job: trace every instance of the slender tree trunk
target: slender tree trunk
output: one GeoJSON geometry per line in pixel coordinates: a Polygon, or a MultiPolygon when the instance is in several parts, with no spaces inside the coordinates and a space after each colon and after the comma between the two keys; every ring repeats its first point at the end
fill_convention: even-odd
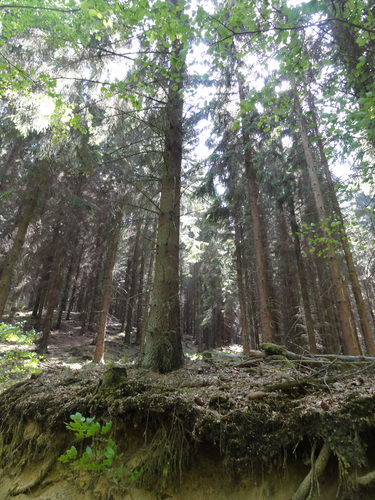
{"type": "Polygon", "coordinates": [[[50,278],[51,272],[51,268],[53,261],[53,256],[51,253],[46,260],[45,264],[45,268],[39,283],[36,295],[36,300],[33,309],[32,315],[35,319],[34,327],[37,331],[41,329],[42,323],[42,318],[45,300],[46,299],[48,284],[50,278]]]}
{"type": "Polygon", "coordinates": [[[145,301],[144,311],[142,321],[141,347],[140,351],[142,355],[145,353],[146,339],[146,335],[148,324],[149,317],[150,313],[150,306],[151,302],[152,292],[151,288],[153,283],[154,268],[155,258],[155,251],[153,248],[150,253],[150,257],[147,275],[145,301]]]}
{"type": "Polygon", "coordinates": [[[138,346],[141,342],[142,330],[142,320],[143,316],[142,314],[144,283],[144,272],[145,260],[144,255],[141,255],[141,259],[139,273],[139,280],[137,292],[137,297],[136,320],[136,343],[138,346]]]}
{"type": "Polygon", "coordinates": [[[66,248],[63,247],[59,253],[60,255],[55,258],[56,266],[54,271],[51,275],[51,282],[48,295],[48,302],[45,315],[43,321],[42,335],[38,343],[37,351],[39,354],[43,354],[47,353],[50,334],[52,328],[54,312],[58,302],[61,280],[66,253],[66,248]]]}
{"type": "MultiPolygon", "coordinates": [[[[179,275],[180,216],[181,172],[183,135],[182,129],[183,115],[183,100],[182,96],[184,73],[184,66],[182,62],[182,44],[177,38],[172,46],[169,90],[166,108],[166,119],[164,153],[159,219],[157,235],[155,270],[152,304],[147,329],[147,338],[143,363],[146,367],[161,373],[169,372],[182,367],[184,359],[183,355],[180,322],[179,275]]],[[[177,6],[177,0],[173,0],[173,4],[177,6]]]]}
{"type": "Polygon", "coordinates": [[[312,315],[308,290],[308,283],[305,268],[302,257],[300,241],[298,234],[299,230],[295,215],[293,199],[290,204],[292,234],[294,235],[294,246],[298,271],[304,313],[305,323],[308,339],[311,354],[317,354],[318,351],[316,343],[314,328],[314,324],[312,315]]]}
{"type": "Polygon", "coordinates": [[[128,291],[127,310],[125,332],[125,344],[130,345],[131,339],[132,321],[134,317],[134,309],[135,297],[137,289],[137,279],[139,268],[139,247],[140,233],[142,228],[138,227],[136,231],[132,259],[131,258],[132,264],[130,271],[130,285],[128,291]]]}
{"type": "Polygon", "coordinates": [[[201,324],[202,306],[202,278],[199,272],[198,263],[195,263],[194,266],[193,276],[195,277],[196,289],[195,299],[196,309],[194,330],[195,332],[195,339],[197,346],[198,352],[203,352],[204,349],[203,344],[204,340],[203,339],[203,328],[201,324]]]}
{"type": "Polygon", "coordinates": [[[238,218],[235,217],[234,228],[235,232],[235,236],[234,240],[235,244],[235,252],[236,264],[237,278],[240,313],[241,335],[242,336],[243,352],[244,354],[248,354],[250,350],[250,339],[247,321],[246,310],[246,305],[245,292],[243,272],[242,251],[241,244],[241,230],[239,226],[238,218]]]}
{"type": "Polygon", "coordinates": [[[23,247],[27,231],[35,209],[38,199],[38,189],[33,188],[31,191],[27,199],[23,208],[22,213],[18,222],[16,235],[14,239],[12,247],[9,251],[4,260],[1,267],[0,286],[0,320],[2,319],[4,312],[10,289],[12,280],[15,270],[18,261],[23,247]]]}
{"type": "Polygon", "coordinates": [[[56,329],[60,329],[62,320],[63,311],[66,309],[69,295],[69,291],[74,269],[74,257],[72,257],[67,271],[65,274],[64,282],[63,291],[60,303],[59,308],[56,324],[56,329]]]}
{"type": "Polygon", "coordinates": [[[129,256],[127,262],[125,273],[125,278],[123,286],[123,293],[124,295],[122,299],[122,312],[121,331],[124,331],[127,318],[127,313],[129,305],[130,292],[131,278],[132,262],[132,258],[133,257],[129,256]]]}
{"type": "MultiPolygon", "coordinates": [[[[242,136],[244,148],[244,154],[245,170],[249,200],[253,235],[256,266],[257,285],[259,297],[260,311],[260,325],[263,342],[275,342],[274,322],[271,307],[271,292],[267,268],[266,248],[264,242],[259,201],[259,190],[256,175],[256,170],[253,162],[252,151],[250,145],[250,137],[247,128],[246,120],[243,117],[242,130],[242,136]]],[[[239,96],[241,101],[245,99],[245,92],[240,78],[238,79],[239,89],[239,96]]]]}
{"type": "MultiPolygon", "coordinates": [[[[375,356],[375,343],[373,333],[369,319],[369,313],[363,296],[362,291],[349,242],[340,205],[338,201],[332,177],[324,150],[323,143],[320,137],[318,128],[316,127],[317,142],[328,188],[331,202],[339,224],[338,228],[348,270],[348,273],[359,316],[361,329],[368,356],[375,356]]],[[[310,93],[309,95],[309,106],[313,114],[312,116],[314,123],[318,123],[315,111],[315,104],[310,93]]]]}
{"type": "MultiPolygon", "coordinates": [[[[96,245],[96,250],[95,254],[96,260],[91,270],[91,274],[89,277],[89,291],[86,297],[85,307],[83,312],[86,313],[86,329],[90,332],[96,332],[98,325],[98,316],[101,309],[102,297],[102,278],[105,274],[106,256],[108,253],[108,242],[107,237],[104,237],[102,233],[106,230],[102,227],[97,238],[96,245]]],[[[97,340],[94,337],[93,344],[94,346],[97,340]]]]}
{"type": "Polygon", "coordinates": [[[298,275],[295,263],[295,257],[291,243],[290,233],[285,212],[278,212],[278,239],[280,243],[281,263],[280,262],[281,277],[280,292],[281,292],[279,301],[282,306],[281,317],[281,321],[283,336],[283,344],[286,345],[290,344],[292,350],[298,347],[305,348],[305,343],[301,337],[301,329],[296,327],[296,314],[299,305],[298,288],[298,275]]]}
{"type": "Polygon", "coordinates": [[[83,254],[83,243],[80,249],[76,265],[76,271],[75,273],[73,285],[68,303],[68,306],[66,315],[65,319],[67,322],[70,318],[70,315],[73,309],[74,301],[75,301],[76,293],[78,285],[78,281],[80,273],[81,267],[81,262],[83,254]]]}
{"type": "Polygon", "coordinates": [[[110,306],[112,292],[113,272],[116,260],[118,245],[121,233],[123,213],[124,213],[124,205],[123,203],[117,208],[113,225],[112,233],[103,268],[103,272],[100,297],[98,317],[97,316],[96,339],[96,344],[94,356],[94,361],[98,363],[104,363],[105,335],[107,319],[110,306]]]}
{"type": "MultiPolygon", "coordinates": [[[[358,340],[355,335],[351,319],[349,299],[347,295],[343,279],[337,254],[333,251],[329,249],[327,252],[327,258],[332,280],[339,319],[345,354],[354,355],[360,355],[361,352],[358,340]]],[[[294,104],[303,147],[310,181],[320,222],[327,223],[328,219],[324,202],[324,199],[320,184],[310,143],[306,124],[297,92],[294,90],[294,104]]],[[[322,228],[323,234],[329,241],[329,235],[323,226],[322,228]]]]}
{"type": "Polygon", "coordinates": [[[10,144],[9,150],[6,156],[2,162],[2,167],[0,173],[0,192],[3,192],[7,190],[7,185],[12,176],[12,169],[15,164],[15,160],[22,155],[22,147],[26,141],[24,139],[16,138],[11,146],[10,144]]]}

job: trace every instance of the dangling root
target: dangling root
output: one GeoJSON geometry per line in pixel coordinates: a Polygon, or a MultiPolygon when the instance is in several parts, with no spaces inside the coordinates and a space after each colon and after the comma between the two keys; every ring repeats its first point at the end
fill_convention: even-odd
{"type": "Polygon", "coordinates": [[[357,478],[355,483],[361,486],[367,486],[373,482],[375,482],[375,470],[357,478]]]}
{"type": "Polygon", "coordinates": [[[312,466],[310,472],[306,476],[302,482],[293,496],[291,500],[306,500],[308,497],[315,482],[317,482],[319,478],[323,473],[328,462],[329,458],[331,454],[331,449],[325,442],[322,448],[316,461],[314,461],[314,457],[312,457],[312,466]]]}
{"type": "Polygon", "coordinates": [[[43,463],[37,464],[29,467],[29,471],[23,478],[22,474],[19,483],[14,486],[10,492],[11,495],[13,496],[21,494],[31,490],[35,487],[39,485],[45,478],[49,472],[51,468],[56,462],[56,457],[54,457],[43,463]]]}

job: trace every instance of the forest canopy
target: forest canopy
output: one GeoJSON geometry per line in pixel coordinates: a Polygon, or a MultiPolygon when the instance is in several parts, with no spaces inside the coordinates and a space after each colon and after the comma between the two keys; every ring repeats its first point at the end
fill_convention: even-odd
{"type": "Polygon", "coordinates": [[[305,2],[278,0],[82,0],[21,0],[0,5],[0,320],[12,322],[19,310],[30,310],[34,329],[41,332],[37,351],[47,352],[50,332],[74,312],[79,313],[82,334],[91,333],[95,341],[94,361],[103,363],[106,325],[110,314],[120,323],[125,343],[140,343],[143,366],[162,373],[179,368],[184,363],[183,338],[196,342],[199,351],[237,342],[246,354],[263,342],[278,343],[297,353],[334,353],[375,356],[374,215],[375,78],[375,10],[371,0],[312,0],[305,2]]]}

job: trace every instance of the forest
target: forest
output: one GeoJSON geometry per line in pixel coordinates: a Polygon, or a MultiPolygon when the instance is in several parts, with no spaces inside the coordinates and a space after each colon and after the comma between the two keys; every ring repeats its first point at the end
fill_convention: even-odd
{"type": "Polygon", "coordinates": [[[374,498],[375,367],[375,5],[370,0],[12,0],[0,4],[0,363],[14,359],[4,352],[21,338],[29,345],[26,356],[43,368],[0,393],[0,499],[145,499],[285,500],[374,498]],[[64,344],[80,356],[80,368],[55,361],[55,352],[62,358],[64,344]],[[90,444],[80,458],[74,445],[81,439],[90,444]]]}
{"type": "Polygon", "coordinates": [[[356,0],[292,2],[280,0],[191,2],[187,1],[27,0],[1,5],[1,248],[0,317],[11,322],[20,310],[31,310],[35,330],[42,332],[37,351],[47,352],[50,332],[77,310],[81,315],[81,330],[96,335],[95,362],[103,361],[108,314],[119,321],[127,343],[141,344],[143,365],[164,373],[183,365],[182,337],[194,339],[200,351],[234,343],[242,344],[244,354],[266,342],[279,343],[296,352],[331,353],[375,356],[374,333],[375,308],[374,269],[374,56],[375,22],[372,2],[356,0]]]}

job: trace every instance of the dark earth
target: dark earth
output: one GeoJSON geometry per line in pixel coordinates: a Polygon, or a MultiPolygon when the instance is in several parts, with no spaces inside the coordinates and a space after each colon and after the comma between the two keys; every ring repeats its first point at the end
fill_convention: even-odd
{"type": "Polygon", "coordinates": [[[374,358],[314,357],[294,354],[278,346],[262,345],[263,349],[243,356],[239,345],[197,354],[193,341],[185,342],[186,363],[183,368],[169,374],[157,374],[138,367],[139,346],[124,346],[124,334],[119,332],[120,325],[112,321],[107,330],[105,365],[94,365],[91,360],[93,353],[92,336],[80,336],[79,315],[64,323],[61,330],[52,332],[48,355],[39,363],[43,371],[16,383],[0,394],[0,500],[33,498],[41,500],[78,499],[116,500],[121,499],[245,500],[368,499],[375,499],[375,362],[374,358]],[[109,439],[113,439],[117,446],[115,464],[125,470],[119,475],[109,468],[99,473],[74,464],[62,463],[57,459],[74,444],[81,455],[88,445],[93,446],[90,439],[78,439],[65,426],[78,411],[85,417],[95,417],[99,423],[112,422],[112,429],[99,445],[105,450],[109,439]]]}

